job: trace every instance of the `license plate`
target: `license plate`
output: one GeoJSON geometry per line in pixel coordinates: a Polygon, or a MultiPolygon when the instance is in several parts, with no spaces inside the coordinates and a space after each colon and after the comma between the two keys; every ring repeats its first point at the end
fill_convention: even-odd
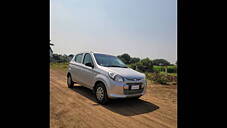
{"type": "Polygon", "coordinates": [[[135,86],[131,86],[131,88],[132,90],[139,89],[139,85],[133,85],[135,86]]]}

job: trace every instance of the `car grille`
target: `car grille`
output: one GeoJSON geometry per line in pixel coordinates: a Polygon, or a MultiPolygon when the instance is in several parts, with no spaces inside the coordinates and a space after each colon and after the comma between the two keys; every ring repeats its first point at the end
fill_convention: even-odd
{"type": "Polygon", "coordinates": [[[125,78],[129,81],[139,81],[143,78],[125,78]]]}
{"type": "Polygon", "coordinates": [[[142,89],[142,84],[144,83],[127,83],[127,84],[129,87],[129,89],[124,89],[124,94],[126,95],[135,94],[142,93],[144,89],[143,87],[142,89]],[[133,85],[140,85],[139,89],[132,90],[131,87],[133,85]]]}
{"type": "Polygon", "coordinates": [[[140,88],[143,83],[127,83],[125,84],[129,85],[130,89],[132,85],[140,85],[140,88]]]}

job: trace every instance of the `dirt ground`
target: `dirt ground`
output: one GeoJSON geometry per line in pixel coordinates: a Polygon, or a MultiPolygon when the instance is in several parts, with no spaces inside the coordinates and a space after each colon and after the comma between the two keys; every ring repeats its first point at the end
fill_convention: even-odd
{"type": "Polygon", "coordinates": [[[111,100],[110,104],[105,105],[101,105],[97,104],[94,96],[90,90],[79,85],[77,85],[72,89],[67,88],[66,79],[66,73],[62,70],[55,69],[51,69],[50,72],[50,124],[51,128],[177,128],[177,85],[154,85],[150,83],[148,85],[147,93],[138,100],[129,99],[123,100],[111,100]]]}

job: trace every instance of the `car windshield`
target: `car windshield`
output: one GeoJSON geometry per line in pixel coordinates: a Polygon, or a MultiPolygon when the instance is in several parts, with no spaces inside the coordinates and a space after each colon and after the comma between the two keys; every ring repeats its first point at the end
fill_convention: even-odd
{"type": "Polygon", "coordinates": [[[99,66],[100,65],[106,67],[116,67],[127,68],[127,66],[118,58],[114,56],[102,54],[99,54],[95,53],[94,55],[96,60],[99,66]]]}

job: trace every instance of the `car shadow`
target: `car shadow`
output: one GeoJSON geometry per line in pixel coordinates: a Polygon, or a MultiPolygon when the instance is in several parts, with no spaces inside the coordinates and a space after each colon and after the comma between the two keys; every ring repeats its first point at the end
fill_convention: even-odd
{"type": "MultiPolygon", "coordinates": [[[[128,116],[132,116],[147,113],[152,112],[160,108],[158,106],[154,104],[141,99],[134,99],[130,98],[128,99],[113,99],[109,101],[106,105],[100,105],[111,111],[117,113],[121,115],[128,116]]],[[[89,99],[95,102],[96,102],[95,96],[91,90],[85,87],[81,86],[74,86],[72,89],[72,90],[89,99]]],[[[95,103],[97,104],[93,104],[94,106],[98,106],[101,104],[95,103]]]]}

